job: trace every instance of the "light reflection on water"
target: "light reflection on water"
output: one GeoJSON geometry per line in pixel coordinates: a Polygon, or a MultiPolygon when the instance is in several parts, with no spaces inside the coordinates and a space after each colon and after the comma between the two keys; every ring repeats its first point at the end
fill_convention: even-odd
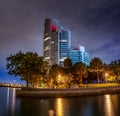
{"type": "Polygon", "coordinates": [[[14,88],[7,88],[7,93],[6,97],[7,95],[6,102],[6,112],[8,112],[10,113],[10,115],[14,116],[15,108],[15,97],[16,99],[15,95],[16,89],[14,88]],[[8,111],[12,111],[10,112],[8,111]]]}
{"type": "Polygon", "coordinates": [[[12,115],[14,115],[15,109],[15,93],[16,89],[14,88],[13,87],[12,96],[12,115]]]}
{"type": "Polygon", "coordinates": [[[56,99],[54,105],[55,103],[55,112],[56,116],[70,116],[70,105],[69,100],[71,99],[60,98],[58,98],[56,99]]]}
{"type": "Polygon", "coordinates": [[[51,110],[50,108],[49,112],[49,116],[65,116],[64,112],[65,114],[65,103],[64,105],[65,100],[61,98],[57,98],[56,100],[55,98],[54,109],[56,110],[51,110]]]}
{"type": "Polygon", "coordinates": [[[17,98],[16,100],[15,93],[16,89],[14,88],[2,88],[2,92],[0,87],[0,109],[0,116],[27,116],[25,115],[34,116],[120,116],[120,110],[119,112],[120,102],[120,94],[95,96],[88,97],[66,98],[57,98],[39,99],[41,98],[36,99],[32,98],[33,99],[27,98],[17,98]]]}
{"type": "Polygon", "coordinates": [[[61,98],[57,98],[59,99],[56,99],[55,103],[56,115],[59,116],[63,116],[64,111],[63,113],[64,109],[63,99],[61,98]]]}
{"type": "Polygon", "coordinates": [[[6,103],[7,101],[6,106],[6,111],[8,112],[9,100],[9,95],[10,91],[8,87],[7,90],[7,98],[6,103]]]}
{"type": "Polygon", "coordinates": [[[105,105],[104,103],[105,112],[105,116],[116,116],[114,114],[114,110],[112,104],[112,102],[111,95],[105,95],[104,97],[104,101],[105,105]]]}

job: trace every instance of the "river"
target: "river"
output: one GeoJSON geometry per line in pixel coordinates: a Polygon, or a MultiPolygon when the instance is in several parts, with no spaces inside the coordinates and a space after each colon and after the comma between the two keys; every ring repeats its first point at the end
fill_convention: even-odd
{"type": "Polygon", "coordinates": [[[84,97],[80,97],[62,98],[47,98],[43,99],[37,98],[36,99],[30,98],[16,98],[15,94],[16,90],[15,88],[8,88],[0,87],[0,116],[120,116],[120,94],[111,94],[96,96],[84,97]]]}

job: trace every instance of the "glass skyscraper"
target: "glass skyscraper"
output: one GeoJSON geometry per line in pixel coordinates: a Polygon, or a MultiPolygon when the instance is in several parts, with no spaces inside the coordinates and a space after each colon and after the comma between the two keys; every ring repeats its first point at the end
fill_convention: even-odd
{"type": "Polygon", "coordinates": [[[49,64],[58,64],[59,53],[58,49],[59,51],[58,47],[59,43],[58,45],[59,33],[59,21],[55,19],[47,18],[45,19],[44,28],[44,48],[43,46],[44,56],[45,60],[49,62],[49,64]]]}
{"type": "Polygon", "coordinates": [[[82,62],[83,63],[87,66],[89,66],[89,53],[85,52],[85,47],[81,46],[80,45],[78,49],[71,49],[70,52],[70,59],[72,60],[72,64],[74,64],[78,62],[82,62]]]}
{"type": "Polygon", "coordinates": [[[59,46],[59,65],[61,66],[65,66],[63,65],[64,59],[65,59],[69,57],[70,57],[70,48],[71,38],[71,34],[69,30],[64,30],[62,29],[60,33],[59,46]]]}
{"type": "Polygon", "coordinates": [[[49,62],[50,65],[57,64],[61,66],[64,66],[63,61],[64,63],[65,58],[69,58],[71,59],[73,64],[75,64],[77,62],[82,62],[86,64],[88,67],[89,63],[89,55],[86,51],[85,53],[85,47],[81,46],[79,46],[79,49],[75,50],[76,49],[71,49],[71,32],[68,30],[61,28],[61,27],[58,20],[51,18],[47,18],[45,19],[44,28],[44,43],[43,52],[45,60],[49,62]]]}

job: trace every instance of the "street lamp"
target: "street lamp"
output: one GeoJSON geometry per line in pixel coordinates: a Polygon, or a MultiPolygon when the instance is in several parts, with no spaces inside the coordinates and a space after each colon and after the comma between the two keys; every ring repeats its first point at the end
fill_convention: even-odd
{"type": "Polygon", "coordinates": [[[62,77],[60,73],[57,77],[57,79],[58,83],[62,81],[62,77]]]}

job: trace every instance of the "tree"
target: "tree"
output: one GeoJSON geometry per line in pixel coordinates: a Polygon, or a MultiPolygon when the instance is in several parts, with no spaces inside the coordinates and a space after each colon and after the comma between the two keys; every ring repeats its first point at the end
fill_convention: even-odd
{"type": "Polygon", "coordinates": [[[120,60],[116,60],[115,67],[113,71],[116,77],[117,81],[120,81],[120,60]]]}
{"type": "Polygon", "coordinates": [[[85,64],[81,62],[76,62],[78,63],[74,64],[73,69],[73,73],[76,79],[76,82],[77,80],[79,84],[80,83],[82,82],[83,84],[83,78],[87,77],[87,68],[85,64]]]}
{"type": "Polygon", "coordinates": [[[37,53],[30,52],[22,53],[21,51],[19,52],[14,55],[10,55],[10,56],[6,58],[7,62],[7,69],[9,74],[17,76],[20,76],[22,80],[25,80],[26,82],[27,88],[30,83],[33,86],[35,82],[35,79],[37,80],[39,80],[35,78],[37,78],[37,77],[39,78],[39,76],[35,76],[37,75],[41,75],[41,76],[45,75],[45,72],[47,72],[47,62],[44,61],[43,57],[39,57],[37,53]]]}
{"type": "Polygon", "coordinates": [[[59,87],[59,85],[63,83],[63,75],[65,74],[62,68],[57,65],[52,65],[49,71],[49,82],[53,82],[51,84],[49,83],[52,87],[56,87],[54,86],[59,87]]]}
{"type": "Polygon", "coordinates": [[[110,73],[111,76],[112,74],[112,77],[115,77],[117,81],[120,81],[120,60],[117,60],[113,61],[109,64],[107,66],[110,73]]]}
{"type": "Polygon", "coordinates": [[[20,51],[18,53],[14,55],[10,55],[10,56],[6,58],[7,62],[7,66],[6,64],[8,71],[9,69],[8,73],[12,75],[15,75],[16,76],[21,74],[19,70],[20,65],[25,54],[20,51]]]}
{"type": "Polygon", "coordinates": [[[73,76],[70,72],[69,74],[66,74],[63,78],[63,82],[66,88],[70,88],[73,80],[73,76]]]}
{"type": "Polygon", "coordinates": [[[95,58],[92,59],[90,63],[90,71],[95,72],[96,72],[97,76],[98,83],[99,85],[99,73],[103,71],[104,67],[103,63],[100,58],[95,57],[95,58]]]}
{"type": "Polygon", "coordinates": [[[64,68],[65,68],[67,73],[71,73],[72,66],[72,62],[70,58],[66,58],[64,61],[64,68]]]}

